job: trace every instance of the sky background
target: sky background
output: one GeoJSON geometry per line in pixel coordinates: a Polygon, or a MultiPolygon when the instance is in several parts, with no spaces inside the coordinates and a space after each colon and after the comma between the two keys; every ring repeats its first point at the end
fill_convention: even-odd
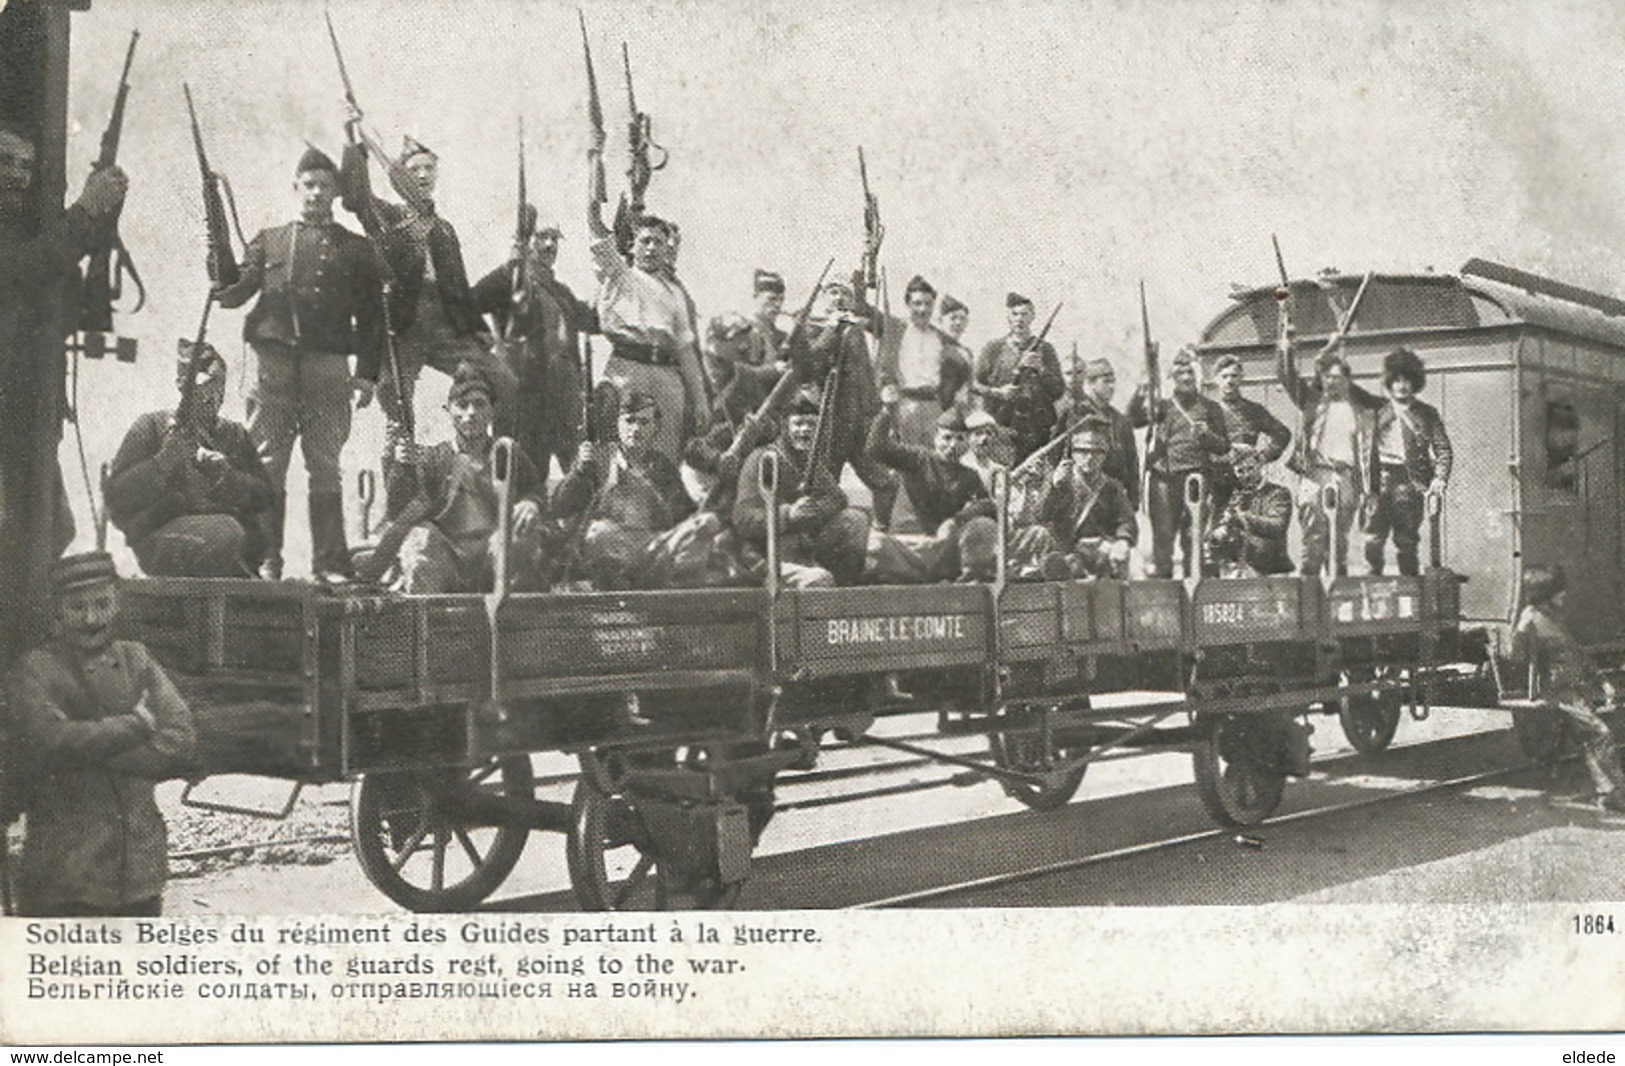
{"type": "MultiPolygon", "coordinates": [[[[1137,281],[1146,279],[1154,330],[1166,349],[1192,339],[1224,307],[1231,284],[1264,285],[1275,276],[1268,235],[1278,233],[1292,272],[1454,270],[1475,254],[1608,292],[1625,292],[1618,255],[1625,231],[1615,175],[1624,171],[1625,9],[1613,3],[1309,2],[742,2],[584,3],[607,118],[611,199],[624,184],[626,105],[618,45],[630,44],[638,95],[672,161],[651,183],[649,207],[683,226],[681,273],[705,316],[748,308],[753,267],[782,270],[795,306],[827,258],[854,267],[863,234],[855,149],[862,144],[887,229],[883,258],[895,308],[915,272],[969,304],[974,346],[1002,333],[1006,290],[1029,294],[1044,313],[1064,300],[1052,339],[1117,361],[1124,392],[1140,377],[1137,281]]],[[[123,232],[150,285],[149,307],[118,324],[143,345],[139,364],[85,363],[80,379],[91,463],[109,457],[136,413],[171,403],[173,342],[193,332],[206,290],[201,202],[180,83],[192,85],[213,165],[232,181],[246,233],[293,218],[292,168],[307,139],[336,155],[342,143],[342,92],[317,1],[100,0],[74,19],[69,150],[70,196],[95,152],[130,29],[142,30],[120,161],[133,180],[123,232]]],[[[586,86],[574,5],[533,1],[334,0],[330,7],[368,123],[393,148],[407,132],[441,154],[440,211],[458,227],[472,277],[502,260],[512,231],[517,120],[524,115],[531,196],[566,232],[558,273],[583,297],[594,291],[585,245],[586,86]]],[[[235,371],[227,413],[241,413],[245,361],[240,312],[216,312],[210,331],[235,371]]],[[[382,416],[359,414],[346,468],[375,464],[382,416]]],[[[446,432],[431,409],[444,396],[432,376],[422,403],[428,435],[446,432]]]]}

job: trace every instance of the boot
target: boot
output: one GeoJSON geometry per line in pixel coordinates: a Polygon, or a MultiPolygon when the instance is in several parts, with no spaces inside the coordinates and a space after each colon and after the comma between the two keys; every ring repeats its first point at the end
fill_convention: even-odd
{"type": "Polygon", "coordinates": [[[341,493],[312,493],[309,498],[310,520],[312,540],[312,576],[317,582],[327,584],[344,584],[354,579],[346,536],[341,493]]]}
{"type": "Polygon", "coordinates": [[[258,565],[258,576],[264,580],[281,580],[283,568],[283,530],[286,508],[286,494],[278,491],[262,520],[262,533],[265,548],[258,565]]]}

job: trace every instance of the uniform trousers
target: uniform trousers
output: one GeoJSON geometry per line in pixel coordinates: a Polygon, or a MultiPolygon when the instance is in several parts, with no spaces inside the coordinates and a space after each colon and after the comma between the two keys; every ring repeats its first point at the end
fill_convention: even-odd
{"type": "Polygon", "coordinates": [[[252,345],[256,358],[256,380],[247,404],[247,428],[276,493],[283,492],[294,440],[301,440],[311,495],[342,492],[340,456],[351,430],[351,376],[346,356],[305,350],[262,340],[252,345]]]}
{"type": "Polygon", "coordinates": [[[149,576],[226,577],[252,576],[253,571],[248,562],[259,557],[258,537],[251,537],[235,516],[224,514],[203,514],[177,517],[136,542],[132,547],[143,572],[149,576]]]}
{"type": "Polygon", "coordinates": [[[1152,531],[1152,567],[1150,576],[1164,578],[1173,577],[1174,544],[1177,538],[1185,565],[1194,573],[1196,569],[1192,546],[1192,511],[1185,497],[1185,487],[1188,476],[1199,471],[1189,470],[1173,472],[1151,471],[1148,481],[1147,509],[1152,531]]]}
{"type": "MultiPolygon", "coordinates": [[[[412,527],[403,540],[399,556],[401,572],[399,590],[411,594],[486,592],[494,584],[494,567],[500,531],[474,534],[453,538],[431,522],[412,527]]],[[[538,524],[525,533],[512,535],[509,545],[509,590],[530,591],[539,587],[543,538],[538,524]]]]}
{"type": "Polygon", "coordinates": [[[1364,549],[1367,562],[1372,573],[1381,574],[1384,568],[1385,543],[1391,535],[1394,544],[1398,571],[1401,575],[1414,576],[1420,572],[1419,549],[1426,505],[1425,487],[1415,483],[1406,467],[1398,464],[1382,464],[1378,483],[1365,529],[1367,538],[1364,549]]]}
{"type": "Polygon", "coordinates": [[[1015,580],[1060,580],[1089,577],[1122,579],[1127,577],[1127,559],[1118,564],[1111,559],[1107,549],[1111,542],[1101,537],[1081,537],[1064,553],[1049,529],[1039,524],[1020,529],[1012,538],[1010,566],[1015,580]]]}

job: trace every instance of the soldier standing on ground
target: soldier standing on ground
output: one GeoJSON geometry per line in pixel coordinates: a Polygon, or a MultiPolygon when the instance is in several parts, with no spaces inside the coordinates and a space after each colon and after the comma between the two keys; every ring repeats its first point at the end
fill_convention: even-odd
{"type": "Polygon", "coordinates": [[[8,678],[8,701],[31,767],[26,806],[28,826],[19,876],[23,912],[38,917],[149,917],[160,915],[168,861],[166,825],[154,799],[154,782],[193,774],[197,738],[192,716],[168,676],[141,643],[112,639],[119,602],[117,576],[111,556],[99,551],[61,558],[51,572],[57,632],[53,640],[23,656],[8,678]]]}
{"type": "Polygon", "coordinates": [[[340,456],[350,432],[352,392],[359,408],[371,403],[379,374],[382,343],[381,274],[371,243],[336,223],[331,209],[339,191],[338,168],[328,156],[312,146],[297,162],[294,186],[302,201],[298,220],[260,232],[248,246],[239,282],[216,292],[221,307],[236,309],[258,293],[259,299],[244,320],[244,336],[255,355],[257,376],[248,404],[248,428],[275,492],[266,524],[266,551],[258,571],[263,579],[281,578],[287,471],[294,440],[299,438],[308,474],[313,578],[329,583],[346,581],[352,574],[344,522],[340,456]],[[353,376],[347,358],[352,352],[357,357],[353,376]]]}

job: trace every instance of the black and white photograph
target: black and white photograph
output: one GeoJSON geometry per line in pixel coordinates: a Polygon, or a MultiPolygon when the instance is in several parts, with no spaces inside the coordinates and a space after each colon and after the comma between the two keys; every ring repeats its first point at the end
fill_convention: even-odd
{"type": "Polygon", "coordinates": [[[1607,2],[690,0],[8,0],[0,12],[0,852],[0,1042],[21,1045],[815,1037],[1567,1033],[1579,1040],[1625,1029],[1625,151],[1625,10],[1607,2]]]}

